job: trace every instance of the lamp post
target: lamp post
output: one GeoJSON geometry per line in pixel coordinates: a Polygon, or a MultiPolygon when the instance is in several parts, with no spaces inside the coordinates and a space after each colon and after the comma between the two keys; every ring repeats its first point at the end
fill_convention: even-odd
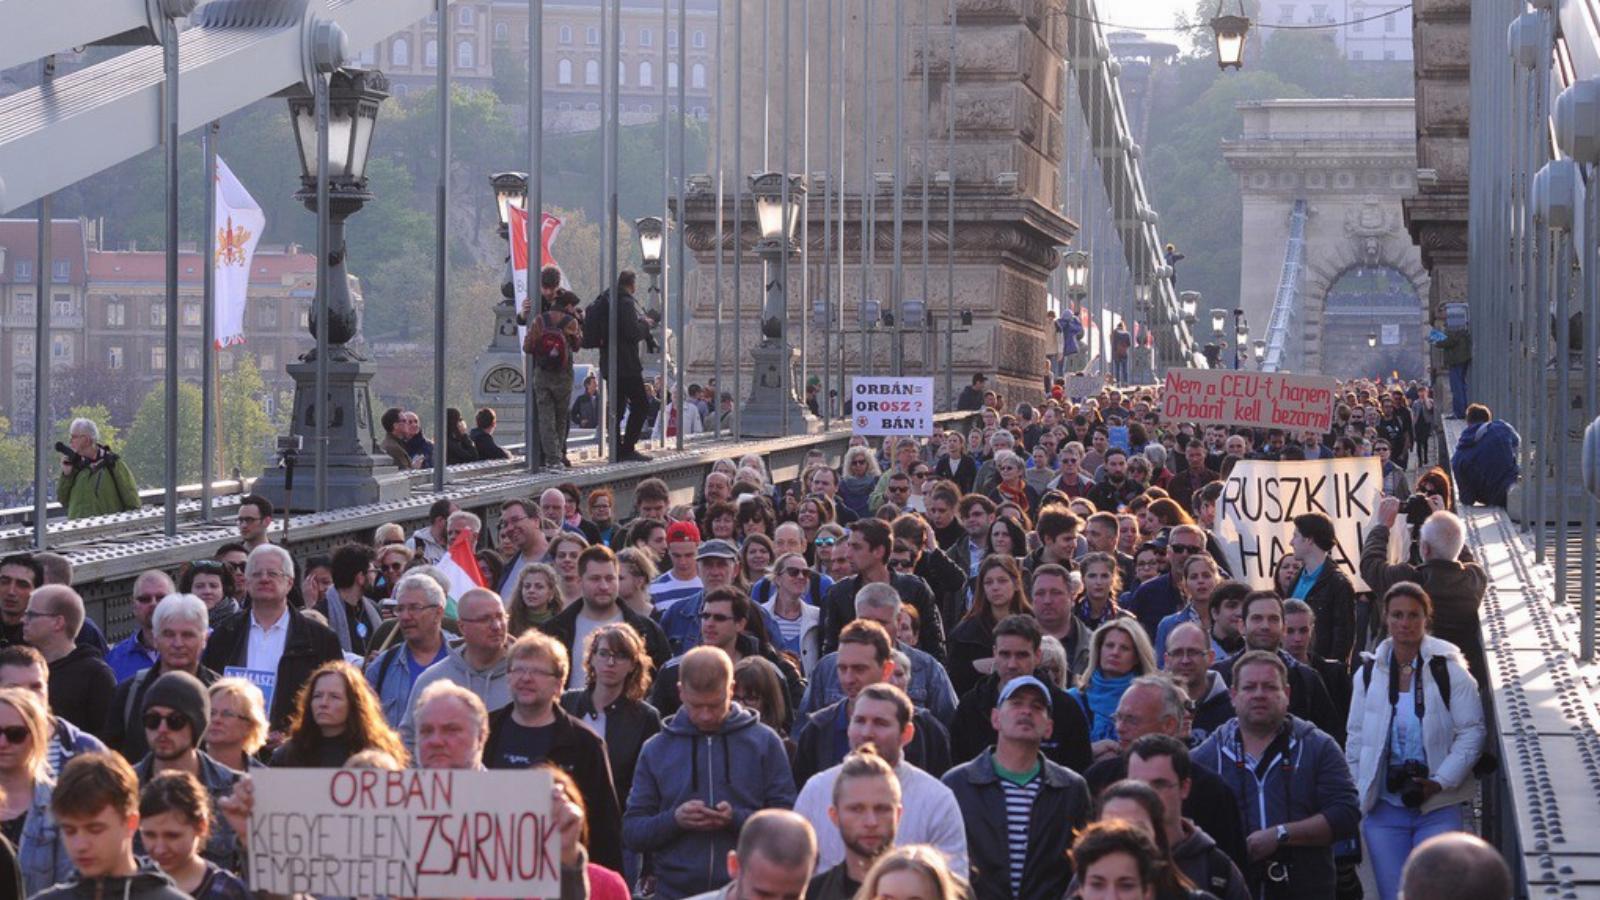
{"type": "Polygon", "coordinates": [[[1234,308],[1233,313],[1235,328],[1235,337],[1234,370],[1242,368],[1243,361],[1247,354],[1250,344],[1249,327],[1242,308],[1234,308]]]}
{"type": "Polygon", "coordinates": [[[800,351],[787,340],[787,287],[782,276],[786,257],[795,251],[796,226],[807,183],[802,176],[770,172],[750,176],[749,184],[755,207],[760,236],[754,250],[764,259],[766,286],[761,318],[761,342],[753,349],[754,373],[751,395],[740,418],[740,435],[747,437],[813,433],[820,430],[820,422],[802,402],[796,390],[796,365],[800,351]]]}
{"type": "MultiPolygon", "coordinates": [[[[660,311],[659,321],[666,322],[660,287],[660,280],[664,267],[663,262],[666,228],[663,218],[658,216],[644,216],[634,221],[642,269],[650,278],[646,308],[660,311]]],[[[649,357],[659,358],[658,370],[662,385],[661,398],[663,411],[666,407],[666,398],[672,391],[668,370],[668,343],[663,332],[659,350],[649,357]]],[[[664,412],[657,416],[652,439],[661,447],[666,434],[667,417],[664,412]]]]}
{"type": "MultiPolygon", "coordinates": [[[[472,397],[475,407],[496,409],[500,429],[507,434],[525,432],[527,386],[517,322],[515,277],[508,245],[499,301],[493,307],[495,327],[487,347],[475,360],[472,397]]],[[[511,208],[526,209],[530,176],[520,170],[494,173],[489,179],[494,198],[500,239],[504,242],[508,239],[511,208]]],[[[528,224],[530,253],[527,291],[532,316],[540,313],[540,301],[535,298],[540,289],[538,222],[531,216],[528,224]]],[[[524,452],[538,454],[538,447],[527,447],[524,452]]]]}
{"type": "Polygon", "coordinates": [[[1239,0],[1237,15],[1224,15],[1222,9],[1224,0],[1219,0],[1218,13],[1209,23],[1213,32],[1217,63],[1220,69],[1242,69],[1242,62],[1245,39],[1251,24],[1250,19],[1244,14],[1243,1],[1239,0]]]}
{"type": "MultiPolygon", "coordinates": [[[[286,367],[295,384],[291,440],[307,444],[315,439],[318,363],[325,372],[325,417],[328,508],[398,500],[409,494],[409,479],[397,472],[386,455],[375,452],[375,425],[369,385],[376,371],[369,361],[346,346],[359,332],[359,320],[351,297],[346,267],[345,220],[371,200],[365,172],[379,105],[388,95],[388,79],[376,70],[342,69],[331,75],[327,99],[329,144],[326,160],[329,231],[325,304],[327,321],[326,354],[320,361],[314,348],[286,367]]],[[[314,97],[296,94],[288,99],[302,168],[301,188],[294,196],[310,209],[317,212],[318,132],[314,97]]],[[[296,471],[312,476],[312,463],[302,455],[266,470],[254,488],[278,505],[298,511],[313,509],[305,490],[297,501],[289,493],[296,471]]],[[[317,317],[313,316],[309,331],[317,337],[317,317]]],[[[436,444],[436,453],[444,454],[442,440],[436,444]]]]}
{"type": "Polygon", "coordinates": [[[1378,336],[1376,332],[1369,332],[1366,336],[1366,342],[1369,349],[1375,348],[1378,340],[1378,336]]]}

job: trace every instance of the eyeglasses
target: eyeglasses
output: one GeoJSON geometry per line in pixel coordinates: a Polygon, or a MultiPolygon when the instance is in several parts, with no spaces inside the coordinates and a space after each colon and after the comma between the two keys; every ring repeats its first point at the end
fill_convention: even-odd
{"type": "Polygon", "coordinates": [[[237,721],[246,722],[250,720],[250,717],[244,714],[230,710],[212,709],[209,716],[210,720],[227,719],[231,719],[237,721]]]}
{"type": "Polygon", "coordinates": [[[705,622],[709,621],[719,623],[726,623],[734,620],[733,616],[729,614],[702,612],[699,616],[700,621],[705,622]]]}
{"type": "Polygon", "coordinates": [[[516,666],[508,669],[508,675],[513,679],[529,678],[536,676],[547,678],[555,678],[560,674],[552,670],[530,667],[516,666]]]}
{"type": "Polygon", "coordinates": [[[809,574],[807,569],[796,567],[790,567],[782,570],[779,574],[789,577],[805,577],[809,574]]]}
{"type": "Polygon", "coordinates": [[[23,744],[31,740],[31,732],[24,726],[6,726],[0,728],[0,738],[14,746],[23,744]]]}
{"type": "Polygon", "coordinates": [[[142,719],[142,724],[147,731],[155,731],[164,723],[169,731],[180,731],[190,725],[190,719],[182,712],[172,712],[164,715],[156,712],[146,712],[142,719]]]}
{"type": "Polygon", "coordinates": [[[247,573],[247,577],[257,580],[271,580],[290,577],[287,573],[268,571],[255,571],[247,573]]]}
{"type": "Polygon", "coordinates": [[[31,609],[25,609],[23,613],[24,618],[31,620],[35,618],[61,616],[65,614],[61,613],[56,613],[39,611],[31,609]]]}
{"type": "Polygon", "coordinates": [[[627,654],[618,652],[604,648],[596,650],[593,654],[593,658],[598,662],[608,662],[629,661],[632,659],[627,654]]]}
{"type": "Polygon", "coordinates": [[[1168,549],[1169,553],[1178,554],[1202,553],[1203,547],[1197,545],[1169,544],[1168,549]]]}
{"type": "Polygon", "coordinates": [[[143,594],[135,595],[134,601],[141,604],[151,604],[158,603],[166,594],[155,593],[153,594],[143,594]]]}
{"type": "Polygon", "coordinates": [[[253,524],[261,521],[261,516],[249,516],[239,515],[236,520],[238,524],[242,525],[247,524],[253,524]]]}
{"type": "Polygon", "coordinates": [[[399,604],[397,608],[398,613],[402,615],[419,615],[432,610],[443,608],[424,604],[399,604]]]}
{"type": "Polygon", "coordinates": [[[222,561],[221,565],[230,571],[237,572],[242,571],[245,567],[245,563],[243,562],[222,561]]]}
{"type": "Polygon", "coordinates": [[[891,559],[888,564],[890,568],[901,571],[907,571],[914,569],[914,562],[906,559],[891,559]]]}
{"type": "Polygon", "coordinates": [[[838,541],[833,537],[819,537],[814,540],[814,545],[818,547],[830,547],[835,546],[838,541]]]}

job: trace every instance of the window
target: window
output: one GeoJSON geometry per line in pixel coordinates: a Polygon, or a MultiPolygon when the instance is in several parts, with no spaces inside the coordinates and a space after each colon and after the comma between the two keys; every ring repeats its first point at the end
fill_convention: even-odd
{"type": "Polygon", "coordinates": [[[626,85],[626,64],[620,60],[618,62],[617,81],[618,85],[626,85]]]}
{"type": "Polygon", "coordinates": [[[560,25],[558,33],[558,39],[560,44],[569,44],[573,43],[573,32],[570,25],[560,25]]]}
{"type": "Polygon", "coordinates": [[[114,371],[121,370],[124,366],[124,352],[122,347],[113,345],[107,348],[107,357],[106,362],[107,368],[114,371]]]}
{"type": "Polygon", "coordinates": [[[1365,56],[1363,51],[1359,50],[1353,50],[1351,53],[1352,60],[1357,61],[1364,60],[1365,56]]]}
{"type": "Polygon", "coordinates": [[[588,112],[599,112],[599,104],[594,102],[589,102],[584,105],[584,110],[588,112]]]}
{"type": "Polygon", "coordinates": [[[75,312],[75,307],[72,296],[66,293],[54,293],[52,297],[52,316],[60,318],[71,317],[75,312]]]}
{"type": "Polygon", "coordinates": [[[1280,5],[1279,23],[1291,23],[1293,20],[1294,6],[1289,4],[1280,5]]]}
{"type": "Polygon", "coordinates": [[[691,113],[695,118],[703,120],[707,117],[707,112],[705,107],[701,106],[691,107],[691,113]]]}
{"type": "Polygon", "coordinates": [[[302,308],[299,314],[299,327],[302,329],[309,329],[310,325],[310,312],[309,308],[302,308]]]}
{"type": "Polygon", "coordinates": [[[704,49],[707,43],[706,34],[703,30],[696,30],[692,35],[692,46],[696,49],[704,49]]]}
{"type": "Polygon", "coordinates": [[[391,64],[398,67],[409,66],[409,41],[404,37],[398,37],[392,43],[390,49],[391,64]]]}
{"type": "Polygon", "coordinates": [[[586,43],[591,46],[598,46],[600,43],[600,32],[598,26],[589,26],[586,30],[586,43]]]}
{"type": "Polygon", "coordinates": [[[150,308],[150,315],[149,319],[152,326],[164,326],[166,319],[166,312],[163,300],[152,301],[150,308]]]}
{"type": "Polygon", "coordinates": [[[199,348],[193,347],[186,347],[182,353],[182,368],[186,370],[199,370],[201,362],[201,354],[199,348]]]}
{"type": "Polygon", "coordinates": [[[667,83],[669,88],[677,88],[679,79],[679,70],[676,62],[669,62],[667,69],[667,83]]]}
{"type": "Polygon", "coordinates": [[[67,335],[52,335],[51,344],[51,357],[52,363],[70,363],[73,357],[71,336],[67,335]]]}
{"type": "Polygon", "coordinates": [[[588,85],[596,85],[600,84],[600,67],[598,61],[592,59],[585,62],[585,83],[588,85]]]}
{"type": "Polygon", "coordinates": [[[691,82],[690,86],[697,89],[702,89],[706,88],[706,68],[704,64],[700,63],[694,63],[691,68],[691,82]]]}
{"type": "Polygon", "coordinates": [[[668,44],[669,48],[677,48],[679,44],[679,40],[678,31],[675,29],[669,29],[667,33],[668,37],[668,44]]]}
{"type": "Polygon", "coordinates": [[[33,297],[31,293],[29,294],[17,293],[13,299],[13,315],[21,317],[32,317],[34,309],[33,297]]]}
{"type": "Polygon", "coordinates": [[[573,70],[571,60],[563,58],[557,61],[557,82],[561,85],[568,85],[572,84],[573,76],[573,70]]]}
{"type": "Polygon", "coordinates": [[[258,368],[262,371],[271,371],[276,369],[276,361],[275,354],[269,352],[265,352],[258,355],[258,368]]]}
{"type": "Polygon", "coordinates": [[[270,303],[264,302],[259,304],[257,314],[257,322],[260,327],[275,329],[277,326],[277,314],[275,306],[270,303]]]}
{"type": "Polygon", "coordinates": [[[18,281],[27,281],[32,279],[33,275],[33,260],[18,260],[15,269],[15,279],[18,281]]]}
{"type": "Polygon", "coordinates": [[[428,14],[427,23],[430,25],[437,25],[439,20],[437,10],[428,14]]]}
{"type": "Polygon", "coordinates": [[[457,45],[455,66],[459,69],[468,69],[476,67],[474,44],[468,41],[462,41],[457,45]]]}
{"type": "Polygon", "coordinates": [[[458,19],[459,24],[463,26],[473,26],[475,19],[475,10],[469,5],[463,5],[459,8],[458,19]]]}
{"type": "Polygon", "coordinates": [[[653,67],[651,62],[647,60],[640,62],[638,70],[638,83],[640,87],[649,87],[653,86],[653,67]]]}
{"type": "Polygon", "coordinates": [[[59,283],[65,283],[70,280],[71,270],[71,264],[69,260],[53,260],[52,273],[53,281],[59,283]]]}
{"type": "Polygon", "coordinates": [[[424,66],[428,68],[435,68],[438,64],[438,46],[437,41],[433,39],[429,39],[425,44],[424,59],[424,66]]]}
{"type": "Polygon", "coordinates": [[[1360,33],[1364,32],[1366,23],[1363,20],[1366,14],[1365,8],[1361,6],[1352,7],[1351,16],[1353,20],[1351,28],[1354,33],[1360,33]]]}
{"type": "Polygon", "coordinates": [[[182,308],[182,314],[181,323],[185,326],[197,327],[201,325],[201,311],[199,303],[185,303],[182,308]]]}
{"type": "Polygon", "coordinates": [[[125,325],[126,319],[126,305],[119,301],[108,302],[105,309],[105,324],[109,327],[121,327],[125,325]]]}
{"type": "Polygon", "coordinates": [[[650,28],[639,28],[638,43],[640,47],[649,47],[653,46],[653,30],[650,28]]]}
{"type": "Polygon", "coordinates": [[[160,344],[151,346],[150,355],[150,369],[154,371],[165,371],[166,365],[165,346],[160,344]]]}
{"type": "Polygon", "coordinates": [[[638,105],[637,111],[641,114],[653,114],[653,104],[649,103],[642,103],[638,105]]]}
{"type": "Polygon", "coordinates": [[[1384,29],[1385,33],[1395,33],[1397,29],[1397,16],[1392,13],[1384,17],[1384,29]]]}
{"type": "Polygon", "coordinates": [[[495,23],[494,30],[494,40],[497,42],[507,42],[509,39],[509,26],[505,23],[495,23]]]}
{"type": "Polygon", "coordinates": [[[1312,16],[1311,18],[1313,22],[1325,22],[1328,18],[1327,6],[1324,4],[1316,4],[1312,6],[1312,16]]]}

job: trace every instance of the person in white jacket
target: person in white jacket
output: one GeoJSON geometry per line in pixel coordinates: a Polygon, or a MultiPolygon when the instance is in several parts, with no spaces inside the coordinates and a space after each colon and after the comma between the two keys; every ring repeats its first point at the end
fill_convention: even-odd
{"type": "Polygon", "coordinates": [[[1457,646],[1427,634],[1433,603],[1425,590],[1413,582],[1400,582],[1389,589],[1382,602],[1388,637],[1370,654],[1364,654],[1354,674],[1345,753],[1356,784],[1364,817],[1362,828],[1381,900],[1395,900],[1404,864],[1412,849],[1434,835],[1463,830],[1462,803],[1472,797],[1476,785],[1473,771],[1485,744],[1486,730],[1477,687],[1457,646]]]}

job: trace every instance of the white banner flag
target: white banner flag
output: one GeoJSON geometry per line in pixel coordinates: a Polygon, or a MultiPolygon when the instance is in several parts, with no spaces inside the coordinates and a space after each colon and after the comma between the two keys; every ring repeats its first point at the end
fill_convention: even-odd
{"type": "MultiPolygon", "coordinates": [[[[507,203],[506,208],[506,239],[511,243],[511,283],[514,288],[512,302],[516,304],[517,314],[522,315],[522,304],[528,303],[528,212],[514,203],[507,203]]],[[[528,325],[517,325],[517,345],[521,346],[528,336],[528,325]]],[[[528,311],[529,320],[538,315],[539,311],[530,307],[528,311]]]]}
{"type": "Polygon", "coordinates": [[[879,377],[851,376],[852,434],[867,436],[898,435],[927,436],[933,433],[933,379],[929,377],[879,377]]]}
{"type": "Polygon", "coordinates": [[[1278,560],[1290,552],[1290,538],[1295,530],[1292,518],[1306,512],[1322,512],[1332,520],[1335,530],[1335,545],[1330,552],[1330,561],[1344,570],[1358,592],[1368,589],[1358,570],[1361,546],[1382,494],[1382,466],[1375,457],[1302,461],[1241,460],[1230,470],[1217,505],[1215,533],[1235,578],[1257,589],[1270,589],[1278,560]]]}
{"type": "Polygon", "coordinates": [[[218,348],[244,343],[244,317],[253,255],[265,225],[264,215],[258,204],[219,156],[217,160],[217,181],[215,187],[215,254],[213,262],[215,278],[215,341],[218,348]]]}

